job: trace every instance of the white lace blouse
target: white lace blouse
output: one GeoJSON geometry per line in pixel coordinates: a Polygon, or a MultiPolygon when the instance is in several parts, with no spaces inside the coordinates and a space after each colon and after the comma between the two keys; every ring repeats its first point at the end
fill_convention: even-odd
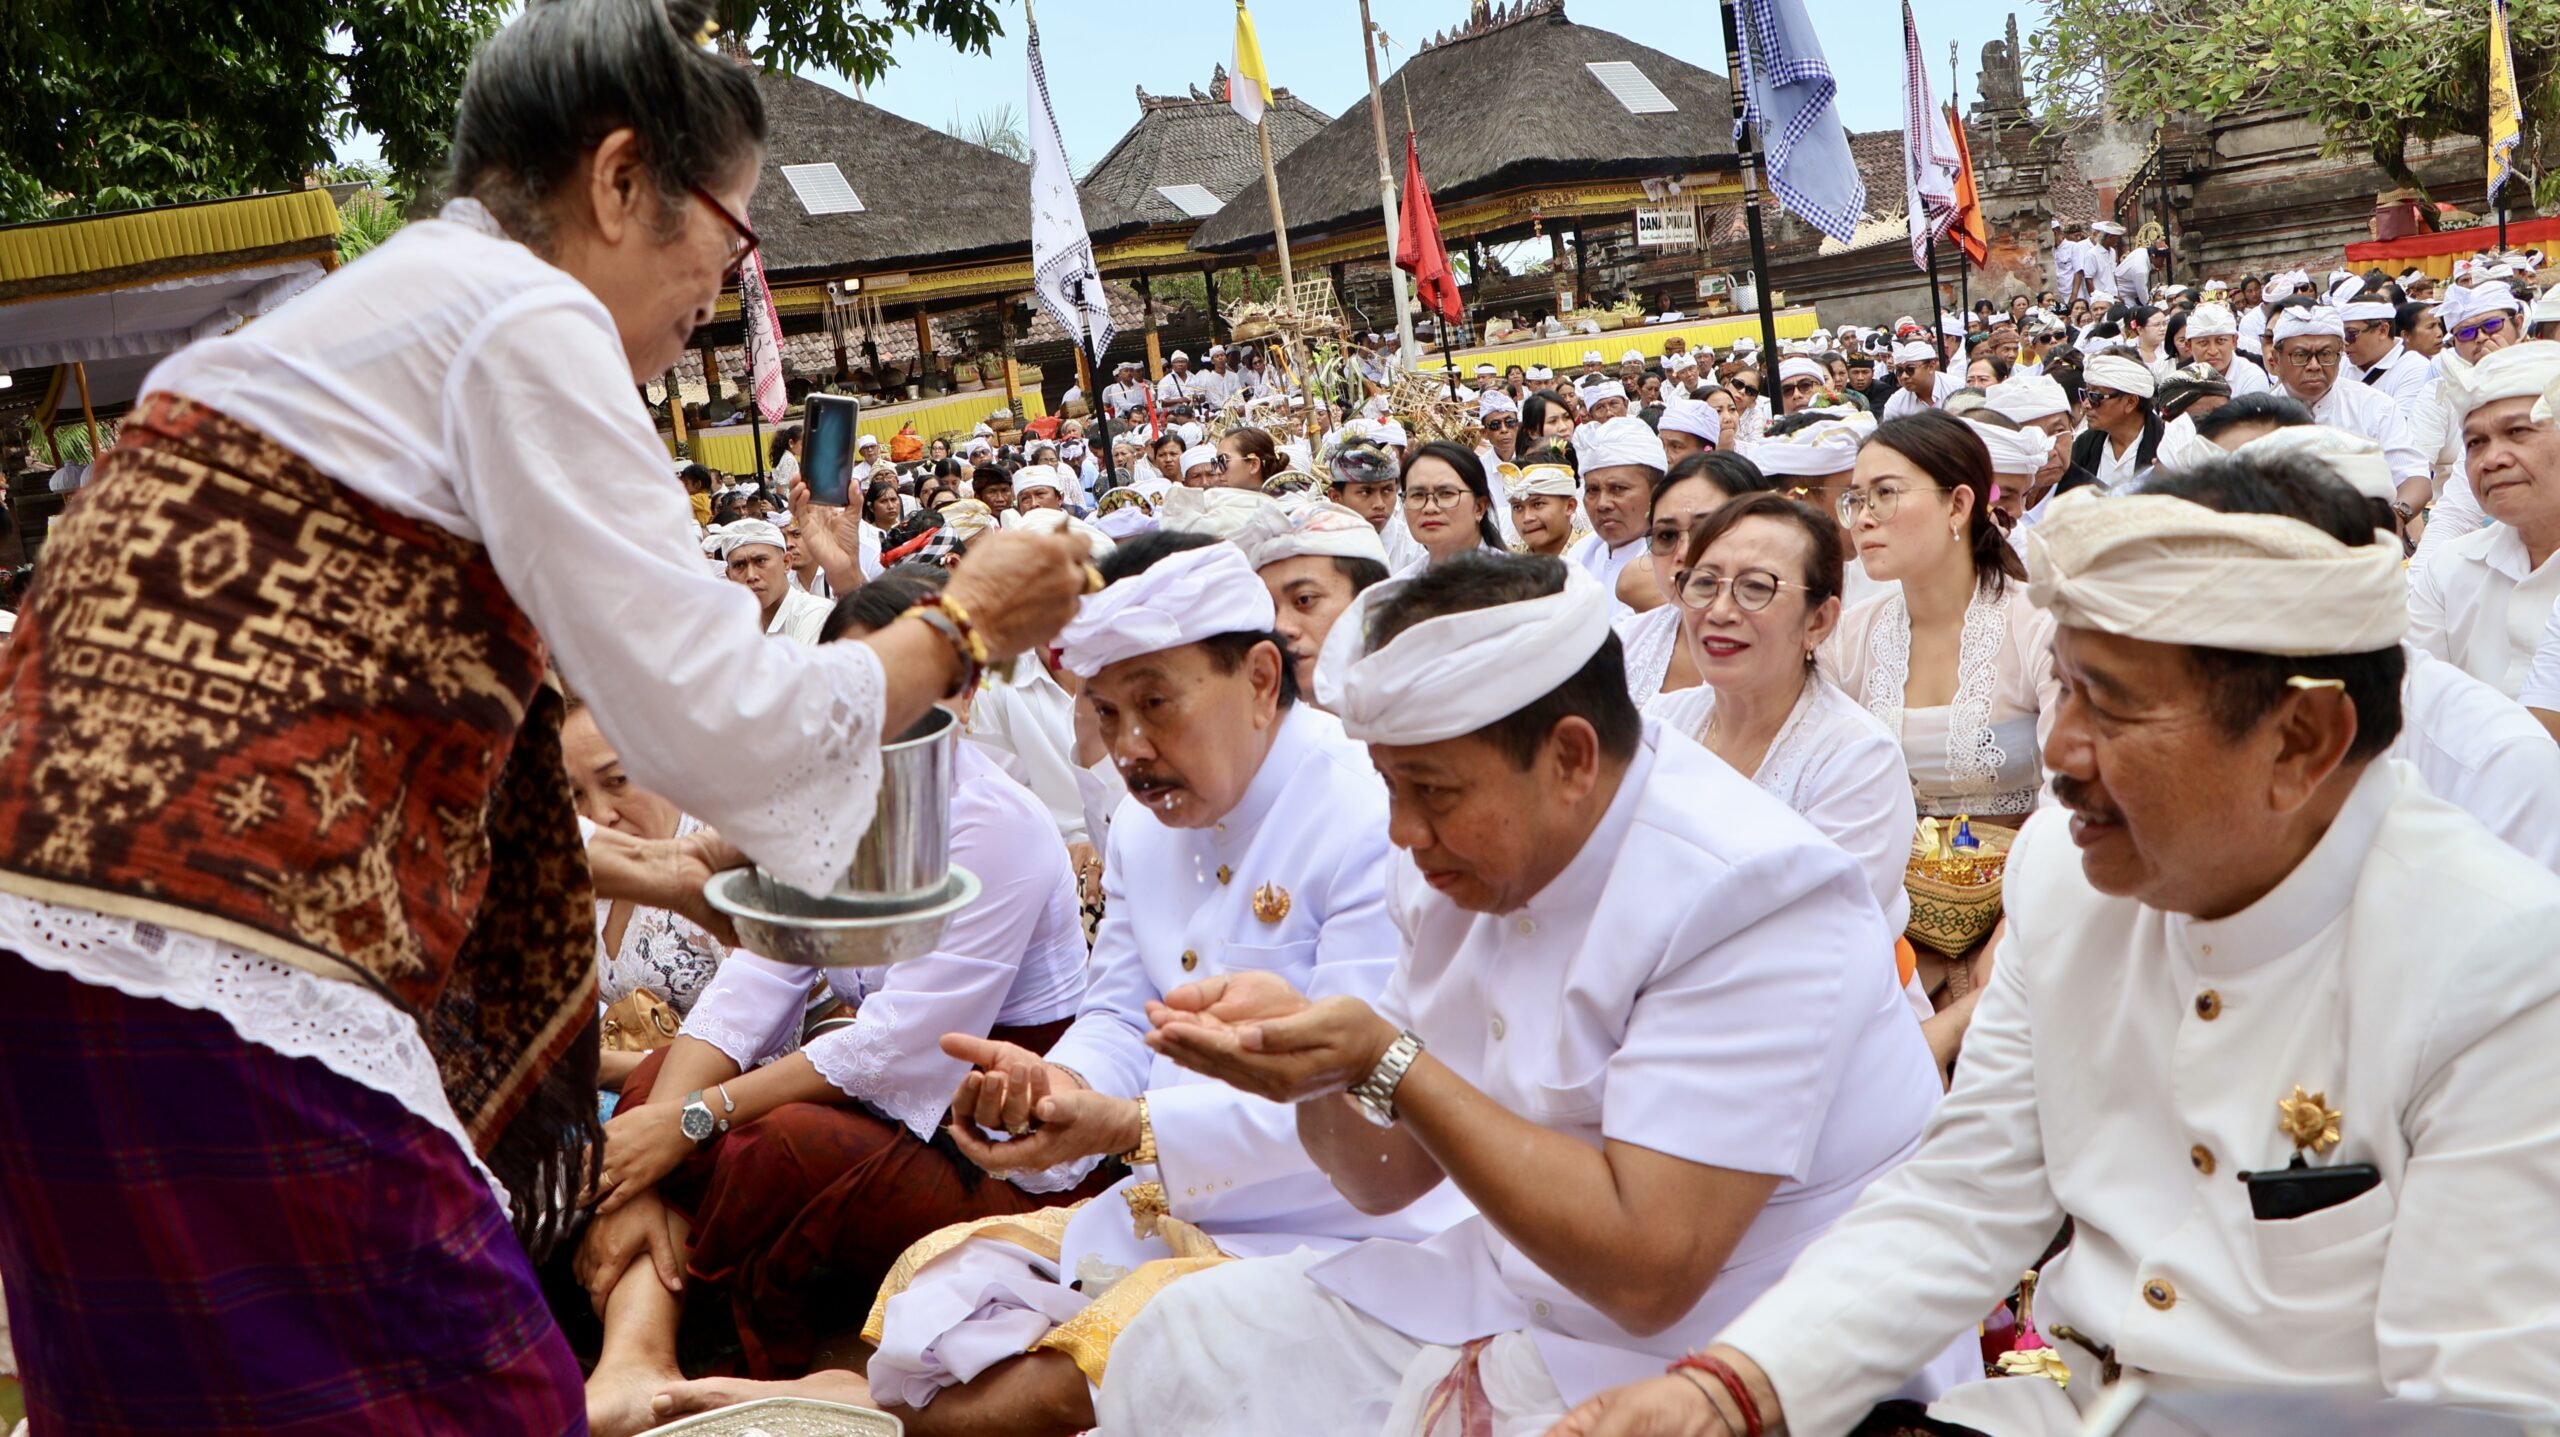
{"type": "MultiPolygon", "coordinates": [[[[1898,742],[1882,723],[1834,684],[1817,676],[1807,684],[1751,779],[1760,788],[1781,800],[1858,861],[1894,934],[1909,924],[1909,899],[1904,880],[1918,813],[1898,742]]],[[[1716,701],[1713,687],[1702,685],[1657,696],[1645,706],[1644,716],[1701,744],[1716,701]]]]}
{"type": "MultiPolygon", "coordinates": [[[[484,546],[509,595],[535,623],[566,681],[587,700],[633,779],[703,819],[787,883],[823,890],[849,863],[875,807],[885,676],[867,646],[764,643],[754,596],[706,568],[695,541],[690,506],[634,385],[614,319],[582,283],[504,236],[482,205],[458,199],[246,328],[193,344],[157,366],[141,388],[186,396],[256,428],[363,498],[484,546]]],[[[434,1059],[412,1018],[367,986],[318,975],[151,924],[0,895],[0,947],[83,981],[224,1016],[247,1042],[320,1061],[342,1076],[388,1095],[474,1152],[442,1091],[434,1059]]]]}
{"type": "Polygon", "coordinates": [[[2012,582],[1996,594],[1978,589],[1963,620],[1955,698],[1949,706],[1905,709],[1911,642],[1909,613],[1899,588],[1849,609],[1822,650],[1825,669],[1900,741],[1920,814],[2021,816],[2036,808],[2044,782],[2040,750],[2059,696],[2051,652],[2053,621],[2028,601],[2022,584],[2012,582]]]}
{"type": "Polygon", "coordinates": [[[1615,621],[1614,630],[1622,645],[1627,683],[1632,701],[1640,708],[1652,701],[1661,691],[1673,653],[1681,640],[1680,609],[1676,604],[1665,603],[1647,611],[1628,614],[1615,621]]]}

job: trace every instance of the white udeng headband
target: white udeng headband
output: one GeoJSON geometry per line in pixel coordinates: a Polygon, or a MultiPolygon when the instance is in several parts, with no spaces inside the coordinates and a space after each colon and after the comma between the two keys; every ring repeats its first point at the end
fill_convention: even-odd
{"type": "Polygon", "coordinates": [[[1411,580],[1388,581],[1365,589],[1336,621],[1320,655],[1315,679],[1318,703],[1339,717],[1348,736],[1362,742],[1402,746],[1434,743],[1477,732],[1553,691],[1579,671],[1611,636],[1609,597],[1587,570],[1568,563],[1563,590],[1540,598],[1436,617],[1414,624],[1375,652],[1366,652],[1368,617],[1374,606],[1411,580]]]}
{"type": "Polygon", "coordinates": [[[1265,584],[1236,546],[1222,542],[1168,556],[1150,567],[1083,599],[1077,616],[1060,634],[1063,666],[1087,679],[1113,663],[1231,633],[1268,634],[1275,623],[1276,607],[1265,584]]]}
{"type": "Polygon", "coordinates": [[[2338,655],[2379,651],[2397,644],[2408,627],[2407,580],[2397,544],[2348,545],[2302,521],[2274,515],[2221,513],[2173,496],[2136,494],[2101,497],[2084,490],[2057,498],[2046,518],[2026,532],[2030,600],[2062,625],[2162,643],[2288,656],[2338,655]]]}

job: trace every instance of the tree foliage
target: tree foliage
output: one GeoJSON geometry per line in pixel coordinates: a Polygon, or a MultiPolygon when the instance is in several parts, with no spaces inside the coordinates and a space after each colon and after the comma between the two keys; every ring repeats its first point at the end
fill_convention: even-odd
{"type": "MultiPolygon", "coordinates": [[[[2184,112],[2215,115],[2260,104],[2303,111],[2326,132],[2332,152],[2367,151],[2402,184],[2418,185],[2403,158],[2409,142],[2486,133],[2487,0],[2433,6],[2411,0],[2045,0],[2044,17],[2028,39],[2024,70],[2048,115],[2058,118],[2099,111],[2137,118],[2184,112]]],[[[2526,121],[2520,166],[2547,201],[2560,186],[2560,8],[2560,0],[2509,0],[2512,48],[2526,121]]]]}
{"type": "Polygon", "coordinates": [[[944,127],[946,133],[1019,162],[1028,164],[1032,157],[1019,112],[1009,105],[998,104],[971,116],[963,116],[956,111],[944,127]]]}
{"type": "Polygon", "coordinates": [[[441,162],[460,77],[474,47],[507,12],[510,0],[248,0],[216,6],[165,0],[0,0],[6,20],[5,79],[0,79],[0,217],[26,219],[295,187],[359,126],[380,136],[385,162],[405,182],[428,176],[441,162]]]}
{"type": "MultiPolygon", "coordinates": [[[[520,0],[0,0],[0,222],[295,188],[360,129],[377,137],[395,189],[405,196],[431,187],[446,158],[451,120],[470,56],[520,0]]],[[[985,53],[1002,28],[991,0],[722,0],[723,23],[733,35],[754,37],[756,59],[781,69],[828,68],[871,84],[893,64],[892,44],[920,34],[940,35],[961,49],[985,53]]]]}
{"type": "Polygon", "coordinates": [[[808,69],[834,69],[866,87],[878,82],[894,64],[893,44],[920,34],[938,35],[963,52],[989,53],[992,40],[1003,33],[993,0],[720,0],[721,24],[731,34],[751,36],[754,56],[769,68],[795,72],[808,69]]]}

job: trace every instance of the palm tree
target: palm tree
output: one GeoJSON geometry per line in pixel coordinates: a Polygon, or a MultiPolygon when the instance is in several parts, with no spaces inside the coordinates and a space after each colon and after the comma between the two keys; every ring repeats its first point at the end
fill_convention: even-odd
{"type": "Polygon", "coordinates": [[[1020,114],[1010,104],[1000,104],[965,119],[956,110],[945,126],[946,133],[1019,162],[1028,163],[1031,157],[1020,114]]]}

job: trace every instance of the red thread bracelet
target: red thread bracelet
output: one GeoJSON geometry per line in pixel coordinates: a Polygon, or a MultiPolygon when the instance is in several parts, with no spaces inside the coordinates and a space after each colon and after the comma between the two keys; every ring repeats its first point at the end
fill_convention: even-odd
{"type": "Polygon", "coordinates": [[[1674,1361],[1668,1369],[1675,1372],[1684,1369],[1703,1371],[1716,1378],[1734,1400],[1744,1422],[1744,1437],[1764,1437],[1764,1422],[1742,1379],[1731,1366],[1722,1359],[1702,1351],[1687,1354],[1674,1361]]]}

